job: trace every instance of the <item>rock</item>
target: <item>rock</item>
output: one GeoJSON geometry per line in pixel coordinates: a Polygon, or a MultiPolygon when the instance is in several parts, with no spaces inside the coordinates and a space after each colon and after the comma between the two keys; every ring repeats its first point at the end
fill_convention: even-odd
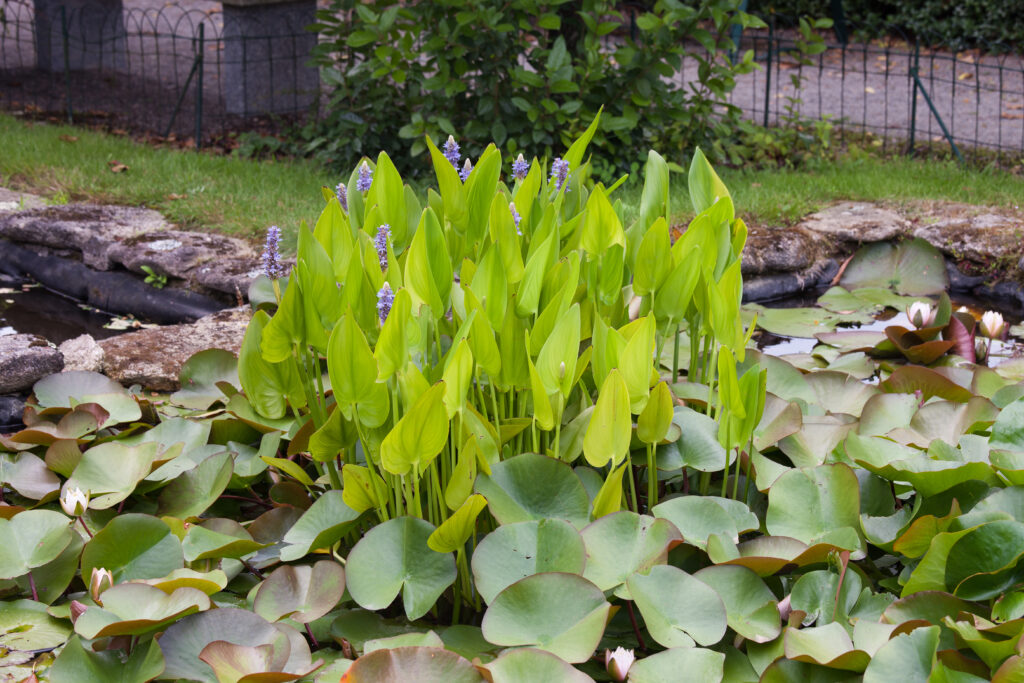
{"type": "Polygon", "coordinates": [[[839,265],[835,259],[822,259],[810,267],[799,272],[775,273],[754,277],[744,281],[743,288],[743,302],[749,302],[768,301],[787,297],[804,291],[829,285],[839,270],[839,265]]]}
{"type": "Polygon", "coordinates": [[[0,236],[16,242],[41,245],[58,249],[74,249],[81,252],[83,263],[99,270],[108,270],[112,265],[108,254],[111,247],[133,236],[158,230],[166,230],[171,227],[157,211],[136,207],[110,206],[86,204],[67,204],[23,211],[0,216],[0,236]]]}
{"type": "Polygon", "coordinates": [[[0,215],[31,209],[41,208],[46,206],[46,201],[41,197],[27,193],[23,193],[0,187],[0,215]]]}
{"type": "Polygon", "coordinates": [[[991,270],[993,275],[1002,276],[1009,267],[1016,266],[1024,253],[1024,222],[1018,219],[991,213],[972,216],[968,215],[942,219],[914,230],[913,235],[924,239],[941,251],[958,261],[968,261],[982,268],[991,270]]]}
{"type": "Polygon", "coordinates": [[[100,372],[103,365],[104,353],[102,348],[91,335],[84,334],[60,344],[58,348],[64,359],[64,371],[79,371],[100,372]]]}
{"type": "Polygon", "coordinates": [[[211,348],[222,348],[237,354],[252,312],[246,307],[221,311],[204,317],[189,325],[173,325],[142,330],[99,341],[104,353],[103,369],[107,376],[125,385],[140,384],[147,390],[170,392],[180,388],[179,377],[181,367],[194,353],[211,348]]]}
{"type": "Polygon", "coordinates": [[[16,396],[0,396],[0,429],[8,428],[13,430],[18,428],[22,423],[22,419],[25,403],[22,399],[16,396]]]}
{"type": "Polygon", "coordinates": [[[985,276],[980,276],[964,274],[958,268],[952,261],[946,259],[946,269],[951,291],[969,291],[975,287],[984,283],[988,278],[985,276]]]}
{"type": "Polygon", "coordinates": [[[890,240],[904,233],[910,226],[909,222],[898,213],[871,203],[853,202],[844,202],[810,215],[801,222],[799,226],[816,233],[846,242],[864,243],[890,240]]]}
{"type": "Polygon", "coordinates": [[[744,275],[754,275],[798,271],[810,267],[822,256],[832,250],[827,240],[812,232],[800,227],[770,227],[750,226],[746,245],[742,254],[741,268],[744,275]]]}
{"type": "Polygon", "coordinates": [[[13,393],[29,390],[40,378],[62,371],[64,361],[60,352],[41,337],[29,334],[0,335],[0,394],[13,393]]]}

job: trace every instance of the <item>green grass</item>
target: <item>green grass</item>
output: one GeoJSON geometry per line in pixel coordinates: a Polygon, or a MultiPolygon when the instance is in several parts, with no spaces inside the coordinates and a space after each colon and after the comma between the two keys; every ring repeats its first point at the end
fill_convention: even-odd
{"type": "MultiPolygon", "coordinates": [[[[156,209],[185,228],[214,230],[253,239],[274,223],[292,235],[300,220],[314,221],[322,206],[321,185],[333,186],[338,180],[329,172],[310,162],[256,161],[152,147],[122,138],[73,127],[26,122],[0,114],[0,184],[58,199],[144,205],[156,209]],[[115,160],[129,166],[124,173],[113,173],[107,163],[115,160]]],[[[902,158],[886,159],[861,154],[862,158],[847,156],[834,163],[818,163],[798,171],[719,169],[740,213],[752,223],[785,224],[836,200],[867,200],[899,203],[910,200],[946,200],[1014,209],[1024,199],[1024,178],[997,170],[964,169],[951,162],[902,158]]],[[[673,206],[677,221],[685,221],[689,205],[684,177],[673,176],[673,206]]],[[[632,181],[620,192],[631,215],[640,197],[640,186],[632,181]]]]}

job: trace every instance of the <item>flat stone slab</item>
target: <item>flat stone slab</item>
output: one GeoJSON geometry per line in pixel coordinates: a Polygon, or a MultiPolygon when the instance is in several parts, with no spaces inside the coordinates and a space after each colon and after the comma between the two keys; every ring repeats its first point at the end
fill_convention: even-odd
{"type": "Polygon", "coordinates": [[[899,236],[910,228],[910,223],[898,212],[872,203],[860,202],[843,202],[829,207],[805,218],[799,225],[804,229],[845,242],[864,243],[890,240],[899,236]]]}
{"type": "Polygon", "coordinates": [[[39,379],[62,370],[64,363],[63,357],[59,350],[50,345],[44,338],[29,334],[0,335],[0,395],[28,391],[39,379]]]}
{"type": "Polygon", "coordinates": [[[32,209],[38,209],[47,206],[46,200],[41,197],[31,194],[19,192],[0,187],[0,215],[32,209]]]}
{"type": "Polygon", "coordinates": [[[1010,268],[1019,270],[1024,249],[1024,221],[1018,218],[994,213],[984,213],[977,215],[968,215],[945,218],[915,228],[912,234],[925,240],[957,262],[968,261],[977,267],[991,269],[993,275],[1004,273],[1010,268]]]}
{"type": "Polygon", "coordinates": [[[833,250],[829,240],[801,226],[776,227],[748,226],[748,236],[746,246],[742,254],[741,269],[744,275],[757,275],[801,271],[810,267],[833,250]]]}
{"type": "Polygon", "coordinates": [[[109,377],[127,386],[139,384],[147,390],[170,392],[180,388],[179,376],[182,365],[195,353],[212,348],[224,349],[235,353],[239,351],[251,313],[247,307],[224,310],[202,318],[190,325],[173,325],[146,329],[99,341],[104,354],[103,371],[109,377]]]}

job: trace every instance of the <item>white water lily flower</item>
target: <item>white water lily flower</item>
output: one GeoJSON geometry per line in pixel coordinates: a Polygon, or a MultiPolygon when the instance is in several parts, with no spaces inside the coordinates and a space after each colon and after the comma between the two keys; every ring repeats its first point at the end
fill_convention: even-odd
{"type": "Polygon", "coordinates": [[[918,329],[929,326],[934,321],[935,313],[932,308],[928,303],[920,302],[913,302],[907,310],[907,315],[910,321],[918,329]]]}
{"type": "Polygon", "coordinates": [[[100,597],[104,591],[112,587],[114,583],[112,572],[104,568],[100,568],[94,567],[90,578],[89,589],[90,596],[97,604],[103,606],[100,597]]]}
{"type": "Polygon", "coordinates": [[[60,499],[60,504],[67,515],[74,517],[79,517],[84,513],[88,506],[90,498],[88,492],[84,492],[76,487],[72,489],[65,489],[60,499]]]}
{"type": "Polygon", "coordinates": [[[980,324],[980,331],[985,336],[993,339],[1001,337],[1005,323],[1001,314],[994,311],[986,311],[982,316],[980,324]]]}
{"type": "Polygon", "coordinates": [[[634,652],[621,647],[617,647],[614,652],[606,650],[605,655],[606,668],[609,674],[617,681],[625,681],[629,670],[634,662],[635,658],[634,652]]]}

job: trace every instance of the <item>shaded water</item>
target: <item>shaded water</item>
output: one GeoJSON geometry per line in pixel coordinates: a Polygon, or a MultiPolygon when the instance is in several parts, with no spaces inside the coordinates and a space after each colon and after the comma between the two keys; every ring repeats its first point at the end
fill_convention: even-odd
{"type": "Polygon", "coordinates": [[[113,316],[84,307],[75,301],[54,293],[36,285],[26,287],[16,286],[0,287],[0,336],[21,333],[37,334],[56,344],[84,334],[90,334],[96,339],[112,337],[125,331],[103,327],[111,322],[113,316]]]}

